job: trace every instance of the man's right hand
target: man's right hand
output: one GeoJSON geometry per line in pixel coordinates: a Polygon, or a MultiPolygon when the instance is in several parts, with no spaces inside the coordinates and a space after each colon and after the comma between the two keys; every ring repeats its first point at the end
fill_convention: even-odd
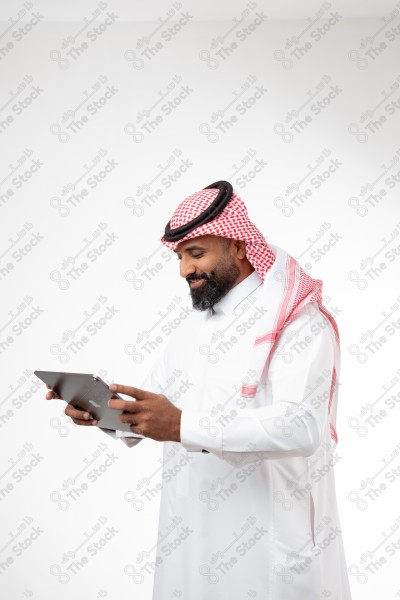
{"type": "MultiPolygon", "coordinates": [[[[75,408],[68,403],[64,413],[72,419],[75,424],[80,425],[86,426],[97,425],[98,421],[94,419],[92,415],[85,411],[81,411],[75,408]]],[[[50,387],[47,383],[46,386],[49,390],[44,398],[47,400],[54,400],[52,399],[63,400],[50,387]]]]}

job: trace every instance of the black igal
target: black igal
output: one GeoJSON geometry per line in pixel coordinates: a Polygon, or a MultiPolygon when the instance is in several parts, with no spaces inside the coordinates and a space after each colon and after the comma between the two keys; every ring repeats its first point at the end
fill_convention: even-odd
{"type": "Polygon", "coordinates": [[[166,241],[172,242],[181,239],[189,233],[200,226],[213,220],[217,215],[221,213],[230,200],[233,194],[233,189],[230,183],[222,180],[209,185],[205,189],[217,188],[219,191],[216,197],[210,205],[200,214],[192,220],[183,225],[173,229],[170,228],[170,220],[165,228],[164,237],[166,241]]]}

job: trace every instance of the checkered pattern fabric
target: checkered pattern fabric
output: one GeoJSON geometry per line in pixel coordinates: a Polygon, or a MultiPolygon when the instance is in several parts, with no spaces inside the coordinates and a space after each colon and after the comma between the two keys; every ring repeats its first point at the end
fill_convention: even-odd
{"type": "MultiPolygon", "coordinates": [[[[245,204],[237,195],[233,194],[231,199],[222,212],[212,221],[197,228],[176,242],[167,242],[163,236],[161,240],[168,248],[175,249],[179,243],[198,236],[207,235],[213,235],[245,241],[247,258],[263,280],[266,273],[273,263],[275,258],[264,237],[254,224],[250,221],[245,204]]],[[[218,189],[212,188],[197,192],[184,200],[175,211],[170,221],[170,226],[172,230],[192,220],[200,214],[208,207],[218,194],[218,189]]]]}
{"type": "MultiPolygon", "coordinates": [[[[252,372],[257,373],[251,381],[247,377],[242,380],[241,390],[244,398],[254,397],[259,384],[265,381],[269,365],[277,339],[285,326],[293,320],[301,309],[308,303],[316,303],[320,311],[328,320],[334,334],[335,346],[335,359],[331,377],[331,390],[328,405],[331,438],[336,445],[338,441],[336,430],[336,416],[338,393],[338,379],[340,367],[340,343],[337,325],[333,317],[322,304],[322,280],[311,278],[294,258],[283,249],[268,243],[256,226],[250,221],[245,204],[237,195],[233,194],[226,207],[213,220],[198,227],[179,240],[172,242],[166,241],[164,236],[160,239],[166,247],[174,251],[181,242],[200,236],[211,235],[245,241],[246,256],[263,281],[263,289],[260,301],[269,309],[261,319],[254,344],[254,352],[249,358],[245,373],[252,372]]],[[[200,191],[188,197],[177,207],[170,221],[170,226],[172,230],[189,222],[206,210],[218,193],[218,189],[213,188],[200,191]]]]}

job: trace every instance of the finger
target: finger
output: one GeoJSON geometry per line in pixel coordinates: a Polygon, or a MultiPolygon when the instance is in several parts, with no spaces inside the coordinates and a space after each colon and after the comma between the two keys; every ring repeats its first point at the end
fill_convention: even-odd
{"type": "Polygon", "coordinates": [[[76,419],[80,421],[87,421],[92,420],[95,418],[88,412],[79,410],[68,404],[65,410],[65,414],[73,419],[73,420],[76,419]]]}
{"type": "Polygon", "coordinates": [[[123,400],[116,398],[111,398],[108,402],[108,406],[113,409],[117,410],[121,410],[130,413],[138,413],[141,409],[140,403],[133,401],[127,400],[123,400]]]}
{"type": "Polygon", "coordinates": [[[46,393],[45,398],[46,400],[57,399],[62,399],[52,390],[46,393]]]}
{"type": "Polygon", "coordinates": [[[110,391],[125,394],[133,397],[138,400],[142,400],[148,398],[150,393],[144,390],[137,388],[129,386],[118,384],[112,384],[108,386],[110,391]]]}
{"type": "Polygon", "coordinates": [[[132,414],[124,413],[118,416],[118,418],[121,423],[128,423],[134,426],[137,426],[138,424],[136,421],[136,419],[132,417],[132,414]],[[132,422],[133,420],[133,424],[132,422]]]}
{"type": "Polygon", "coordinates": [[[85,420],[72,418],[73,422],[77,425],[86,426],[95,426],[99,423],[98,422],[97,420],[91,420],[89,421],[85,420]]]}

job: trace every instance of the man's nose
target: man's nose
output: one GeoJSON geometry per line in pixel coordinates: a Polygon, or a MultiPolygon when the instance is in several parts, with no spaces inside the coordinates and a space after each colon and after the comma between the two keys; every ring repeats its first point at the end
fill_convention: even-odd
{"type": "Polygon", "coordinates": [[[187,278],[188,276],[193,274],[196,270],[193,260],[191,257],[182,257],[180,261],[180,273],[181,277],[187,278]]]}

